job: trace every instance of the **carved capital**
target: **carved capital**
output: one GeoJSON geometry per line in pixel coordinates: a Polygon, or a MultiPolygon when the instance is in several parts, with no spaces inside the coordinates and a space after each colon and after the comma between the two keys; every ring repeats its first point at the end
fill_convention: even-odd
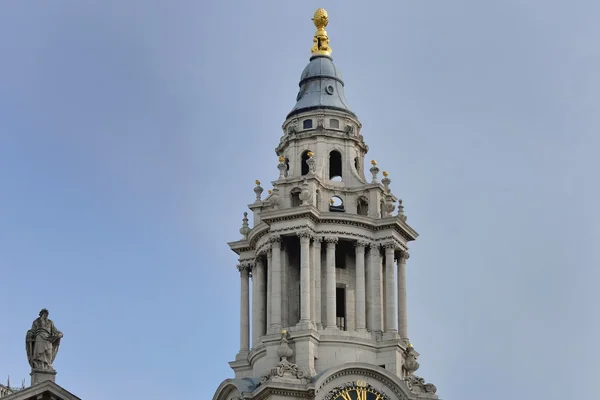
{"type": "Polygon", "coordinates": [[[273,235],[269,237],[269,242],[273,244],[277,243],[281,243],[282,239],[281,240],[281,236],[277,235],[273,235]]]}
{"type": "Polygon", "coordinates": [[[325,237],[324,240],[327,244],[337,244],[338,242],[338,238],[336,237],[325,237]]]}
{"type": "Polygon", "coordinates": [[[321,236],[314,236],[312,237],[313,241],[313,245],[321,245],[321,242],[325,239],[321,236]]]}
{"type": "Polygon", "coordinates": [[[379,249],[380,245],[379,243],[375,242],[368,242],[367,246],[372,250],[376,250],[379,249]]]}
{"type": "Polygon", "coordinates": [[[400,251],[396,252],[396,259],[401,263],[406,263],[406,262],[410,256],[410,255],[408,252],[404,251],[400,251]]]}
{"type": "Polygon", "coordinates": [[[382,247],[387,250],[388,249],[396,249],[397,247],[396,243],[392,242],[386,242],[381,244],[382,247]]]}
{"type": "Polygon", "coordinates": [[[298,237],[302,240],[303,238],[306,239],[310,239],[312,236],[311,232],[308,230],[303,230],[296,233],[298,237]]]}
{"type": "Polygon", "coordinates": [[[364,250],[367,246],[371,243],[365,240],[357,240],[354,244],[355,248],[361,248],[364,250]]]}
{"type": "Polygon", "coordinates": [[[248,263],[242,263],[238,265],[237,264],[237,268],[240,273],[249,273],[252,269],[252,265],[248,263]]]}

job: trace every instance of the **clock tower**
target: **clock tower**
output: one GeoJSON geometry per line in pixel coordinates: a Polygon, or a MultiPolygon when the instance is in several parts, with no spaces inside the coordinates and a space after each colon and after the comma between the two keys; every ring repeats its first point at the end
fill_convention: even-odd
{"type": "Polygon", "coordinates": [[[417,353],[408,339],[406,292],[406,272],[409,242],[417,239],[417,232],[408,224],[401,201],[391,190],[391,180],[387,172],[381,172],[375,160],[368,163],[369,174],[365,174],[365,157],[369,149],[361,133],[361,123],[346,101],[342,76],[332,59],[326,27],[329,21],[326,10],[318,8],[312,19],[316,28],[309,62],[301,74],[296,102],[283,123],[283,133],[276,148],[278,174],[272,182],[273,189],[265,193],[260,181],[256,181],[255,200],[249,207],[252,214],[252,225],[245,212],[241,230],[242,239],[228,244],[239,257],[240,289],[240,349],[234,360],[229,363],[236,377],[222,381],[212,400],[269,399],[361,400],[438,399],[435,386],[414,374],[418,368],[417,353]]]}

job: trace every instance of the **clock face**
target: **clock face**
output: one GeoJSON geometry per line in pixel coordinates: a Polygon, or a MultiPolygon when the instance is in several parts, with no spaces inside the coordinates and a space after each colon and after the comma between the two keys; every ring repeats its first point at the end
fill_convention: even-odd
{"type": "Polygon", "coordinates": [[[332,392],[333,396],[329,397],[333,400],[388,400],[388,397],[382,394],[375,390],[372,386],[367,384],[362,381],[357,381],[357,384],[349,384],[342,388],[338,388],[332,392]]]}

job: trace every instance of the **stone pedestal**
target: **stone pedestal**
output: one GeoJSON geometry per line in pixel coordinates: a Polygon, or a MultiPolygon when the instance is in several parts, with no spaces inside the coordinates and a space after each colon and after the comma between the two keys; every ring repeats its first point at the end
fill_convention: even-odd
{"type": "Polygon", "coordinates": [[[55,382],[55,377],[57,373],[55,370],[49,370],[32,368],[30,375],[31,377],[31,384],[32,386],[43,382],[49,380],[53,382],[55,382]]]}

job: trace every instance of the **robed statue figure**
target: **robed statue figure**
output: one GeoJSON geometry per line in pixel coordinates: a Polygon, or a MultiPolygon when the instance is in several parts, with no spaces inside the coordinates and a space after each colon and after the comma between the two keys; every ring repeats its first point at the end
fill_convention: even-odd
{"type": "Polygon", "coordinates": [[[61,332],[57,330],[53,322],[48,317],[49,313],[47,309],[42,309],[39,314],[39,317],[33,322],[32,327],[26,334],[26,350],[29,363],[32,368],[53,371],[55,370],[52,365],[58,351],[60,340],[63,336],[61,332]]]}

